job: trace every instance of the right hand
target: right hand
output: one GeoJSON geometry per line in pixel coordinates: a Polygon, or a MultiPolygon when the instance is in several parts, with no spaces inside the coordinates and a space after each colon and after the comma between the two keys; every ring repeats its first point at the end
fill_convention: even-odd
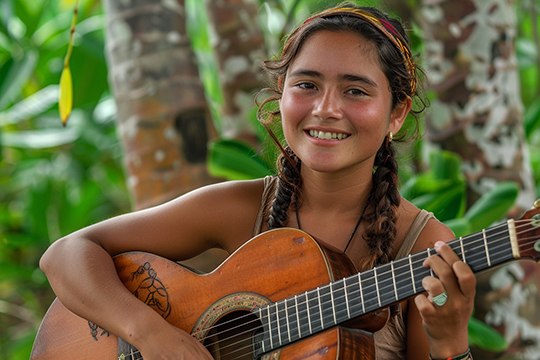
{"type": "Polygon", "coordinates": [[[172,332],[168,329],[157,336],[148,336],[145,342],[139,349],[145,360],[215,360],[203,345],[191,335],[184,331],[171,326],[172,332]]]}

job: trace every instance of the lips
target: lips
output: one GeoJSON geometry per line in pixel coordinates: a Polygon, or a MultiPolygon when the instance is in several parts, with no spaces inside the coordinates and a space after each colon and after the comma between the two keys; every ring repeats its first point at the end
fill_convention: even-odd
{"type": "Polygon", "coordinates": [[[315,130],[314,131],[313,129],[308,131],[309,135],[314,138],[318,139],[331,140],[338,141],[336,140],[341,140],[346,138],[350,135],[348,134],[337,132],[326,132],[315,130]]]}

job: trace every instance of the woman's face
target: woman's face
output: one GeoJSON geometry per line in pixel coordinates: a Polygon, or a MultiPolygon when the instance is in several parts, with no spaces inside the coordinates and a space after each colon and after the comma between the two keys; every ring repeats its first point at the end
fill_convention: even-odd
{"type": "Polygon", "coordinates": [[[373,44],[351,32],[335,32],[323,30],[315,33],[308,38],[291,64],[286,74],[280,106],[284,132],[287,142],[295,153],[302,161],[302,170],[305,166],[316,171],[327,172],[358,169],[363,167],[372,169],[375,155],[390,130],[395,135],[400,128],[410,108],[410,101],[398,106],[393,110],[388,81],[379,64],[377,52],[373,44]]]}

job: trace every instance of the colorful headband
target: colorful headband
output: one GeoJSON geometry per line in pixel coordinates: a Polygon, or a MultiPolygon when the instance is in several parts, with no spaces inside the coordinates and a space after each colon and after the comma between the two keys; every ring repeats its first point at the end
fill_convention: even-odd
{"type": "Polygon", "coordinates": [[[401,41],[397,31],[393,25],[382,19],[377,18],[368,12],[361,9],[349,8],[330,8],[332,9],[325,10],[305,20],[303,24],[297,28],[290,34],[289,39],[285,45],[282,54],[286,52],[290,44],[294,34],[295,34],[308,23],[314,19],[332,16],[340,15],[355,16],[366,21],[372,25],[387,37],[396,47],[402,55],[406,66],[411,77],[411,89],[413,96],[416,92],[416,68],[413,61],[412,56],[408,48],[401,41]]]}

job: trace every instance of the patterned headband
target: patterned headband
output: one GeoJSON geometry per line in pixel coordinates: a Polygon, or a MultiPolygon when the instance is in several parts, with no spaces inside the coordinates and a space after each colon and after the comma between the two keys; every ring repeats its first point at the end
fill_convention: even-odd
{"type": "Polygon", "coordinates": [[[330,8],[332,9],[325,10],[309,18],[300,26],[293,31],[284,47],[282,54],[286,52],[294,35],[309,22],[315,19],[339,15],[355,16],[368,22],[387,37],[396,47],[402,55],[406,66],[411,77],[411,87],[412,95],[416,94],[416,68],[409,49],[401,41],[397,31],[393,25],[382,19],[377,18],[368,12],[361,9],[349,8],[330,8]]]}

